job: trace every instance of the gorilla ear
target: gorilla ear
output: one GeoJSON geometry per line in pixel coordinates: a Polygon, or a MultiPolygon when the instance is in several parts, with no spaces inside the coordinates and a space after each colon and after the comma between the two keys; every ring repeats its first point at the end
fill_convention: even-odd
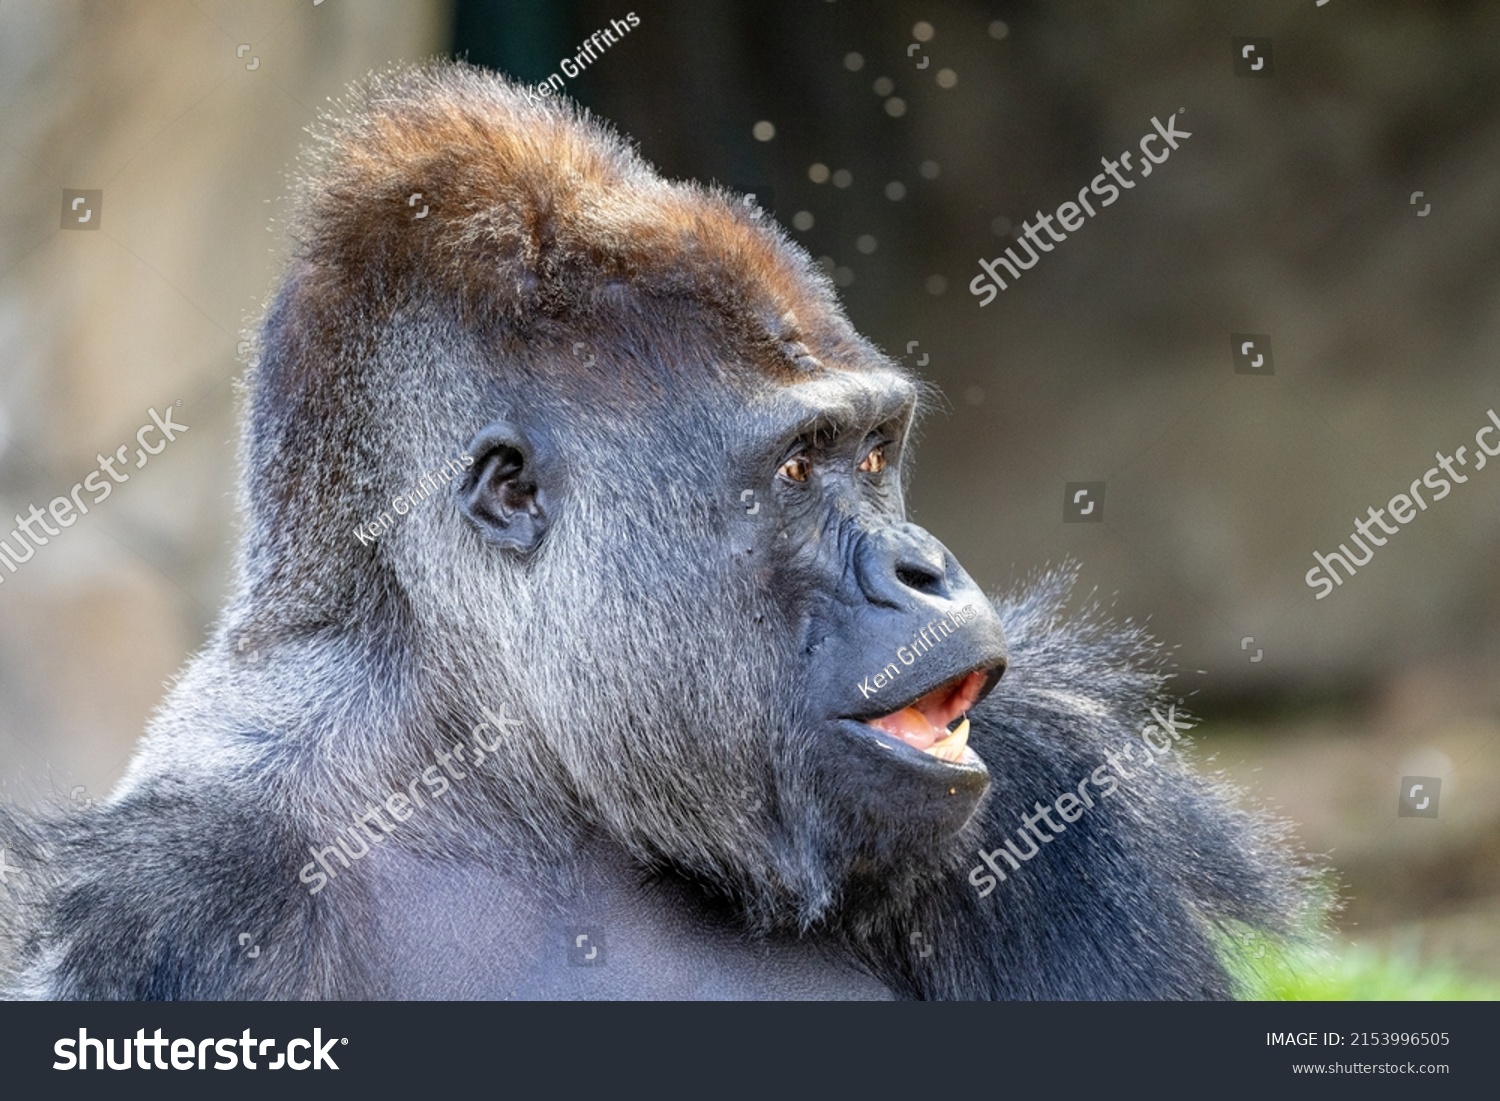
{"type": "Polygon", "coordinates": [[[553,491],[545,485],[534,444],[523,430],[508,421],[497,421],[483,428],[470,443],[466,452],[475,459],[459,488],[460,509],[489,542],[525,556],[536,550],[548,526],[553,491]]]}

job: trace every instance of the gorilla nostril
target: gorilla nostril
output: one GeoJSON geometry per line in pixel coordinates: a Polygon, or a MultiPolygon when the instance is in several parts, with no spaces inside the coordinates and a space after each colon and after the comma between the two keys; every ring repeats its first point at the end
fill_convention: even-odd
{"type": "Polygon", "coordinates": [[[906,587],[928,595],[940,595],[942,578],[938,572],[920,564],[902,563],[896,566],[895,574],[899,583],[906,587]]]}

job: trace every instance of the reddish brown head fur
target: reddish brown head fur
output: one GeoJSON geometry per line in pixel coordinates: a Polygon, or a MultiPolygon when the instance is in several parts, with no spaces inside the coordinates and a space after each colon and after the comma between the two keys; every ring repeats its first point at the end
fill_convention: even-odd
{"type": "Polygon", "coordinates": [[[295,233],[311,287],[343,298],[379,287],[378,300],[388,305],[414,294],[435,293],[457,304],[467,319],[499,320],[522,332],[549,317],[583,321],[622,285],[639,297],[691,299],[714,310],[771,377],[789,377],[871,354],[842,317],[828,282],[808,257],[759,211],[725,192],[661,179],[626,142],[568,102],[535,99],[496,74],[465,65],[446,64],[373,78],[322,130],[305,174],[295,233]]]}

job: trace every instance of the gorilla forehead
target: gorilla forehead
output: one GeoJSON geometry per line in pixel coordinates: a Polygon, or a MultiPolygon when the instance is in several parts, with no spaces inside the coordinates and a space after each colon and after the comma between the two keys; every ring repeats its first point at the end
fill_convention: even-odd
{"type": "Polygon", "coordinates": [[[722,316],[742,342],[765,345],[773,353],[756,359],[756,365],[787,378],[864,351],[839,310],[831,284],[806,253],[758,210],[722,190],[664,180],[621,137],[570,104],[554,99],[535,101],[501,76],[459,63],[375,76],[321,124],[302,166],[293,231],[299,257],[317,269],[320,297],[345,301],[351,292],[378,316],[417,298],[456,304],[462,320],[474,324],[503,323],[517,333],[543,333],[549,322],[586,325],[623,307],[641,322],[657,308],[690,302],[722,316]],[[426,215],[414,218],[411,202],[419,192],[426,215]]]}

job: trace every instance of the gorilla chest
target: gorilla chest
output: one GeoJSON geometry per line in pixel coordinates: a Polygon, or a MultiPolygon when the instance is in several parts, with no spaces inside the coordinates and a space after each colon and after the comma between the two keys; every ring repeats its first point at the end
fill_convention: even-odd
{"type": "Polygon", "coordinates": [[[389,851],[370,870],[376,881],[370,896],[380,901],[374,914],[372,959],[388,997],[408,999],[655,999],[678,1000],[745,999],[888,999],[892,995],[880,984],[827,955],[811,942],[788,939],[753,941],[722,924],[672,891],[650,887],[603,869],[581,889],[559,903],[545,902],[528,883],[488,869],[430,862],[389,851]]]}

